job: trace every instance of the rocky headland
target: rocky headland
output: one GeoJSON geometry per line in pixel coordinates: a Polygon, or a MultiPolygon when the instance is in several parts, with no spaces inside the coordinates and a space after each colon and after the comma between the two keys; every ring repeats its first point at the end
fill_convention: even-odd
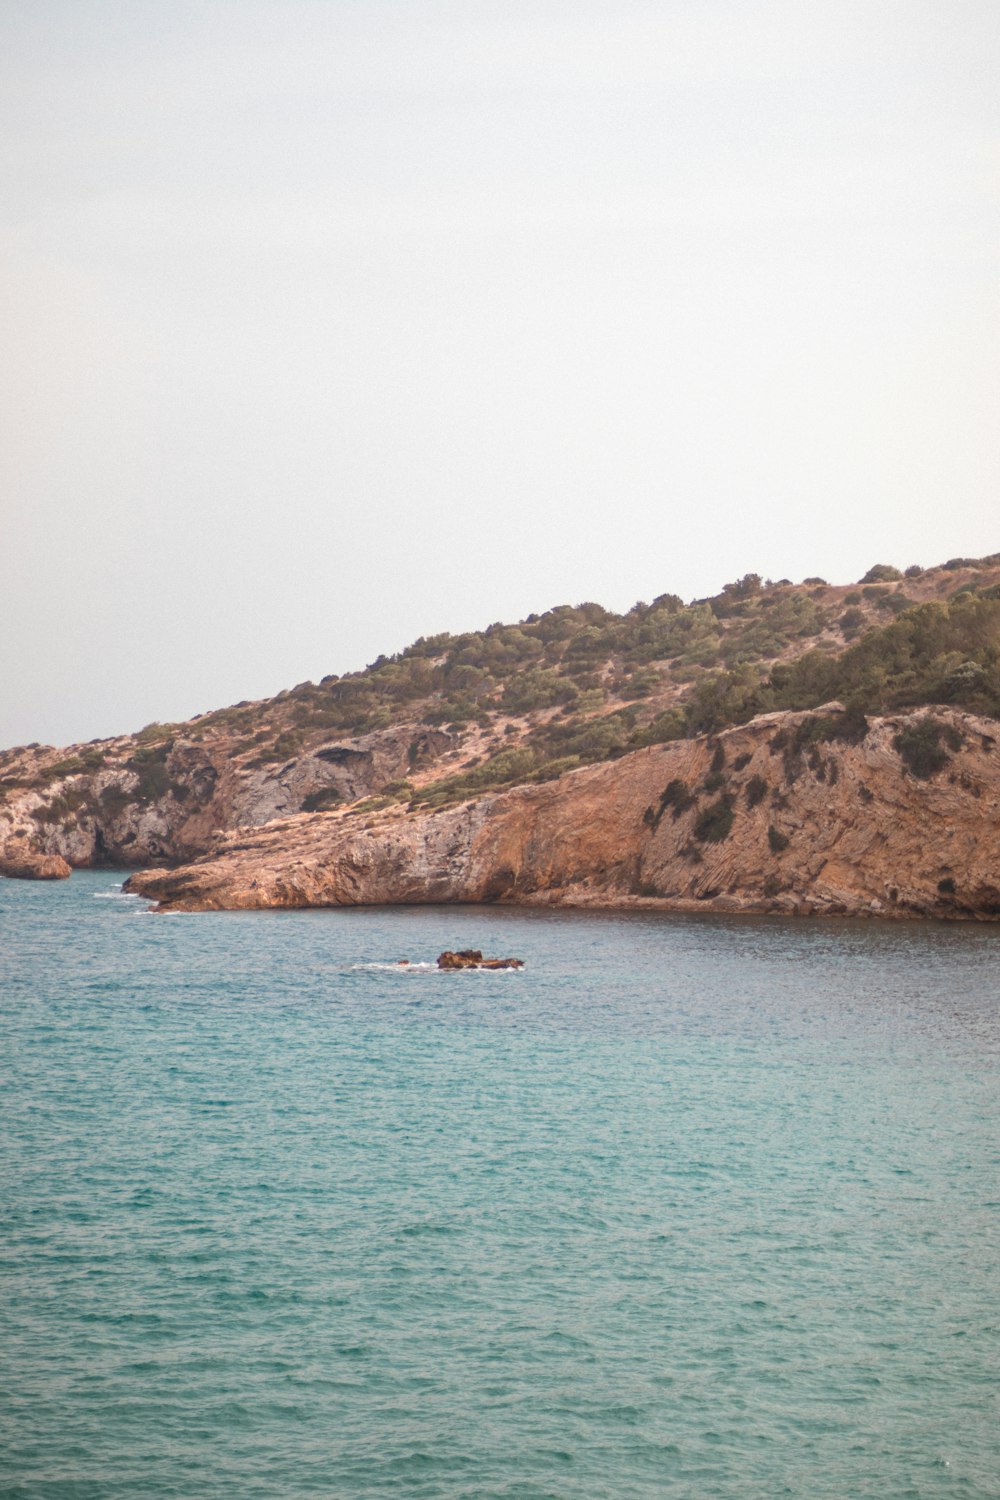
{"type": "Polygon", "coordinates": [[[874,720],[853,743],[840,707],[815,715],[772,714],[709,738],[651,747],[610,763],[581,768],[550,783],[517,787],[427,814],[384,809],[361,823],[339,813],[279,820],[253,833],[228,835],[214,852],[178,869],[145,871],[130,878],[127,888],[174,910],[467,902],[483,902],[762,913],[1000,918],[1000,759],[993,721],[949,711],[874,720]],[[943,758],[932,775],[916,774],[900,753],[908,735],[936,747],[943,758]]]}
{"type": "Polygon", "coordinates": [[[685,604],[669,594],[617,616],[596,605],[562,606],[514,625],[424,640],[361,671],[130,735],[60,749],[31,744],[0,753],[0,875],[51,880],[84,866],[132,867],[130,888],[176,910],[348,904],[491,901],[703,910],[1000,918],[1000,555],[905,571],[878,564],[856,585],[770,583],[748,574],[711,599],[685,604]]]}

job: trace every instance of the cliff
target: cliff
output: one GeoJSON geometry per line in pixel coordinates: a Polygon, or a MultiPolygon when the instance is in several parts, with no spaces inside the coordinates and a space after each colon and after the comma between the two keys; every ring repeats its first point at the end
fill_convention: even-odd
{"type": "MultiPolygon", "coordinates": [[[[320,734],[294,755],[267,761],[223,724],[206,733],[194,722],[180,726],[155,726],[139,735],[59,749],[25,746],[0,758],[0,874],[3,861],[22,863],[29,856],[57,859],[75,868],[97,865],[136,866],[157,861],[181,864],[211,849],[224,831],[261,826],[311,805],[353,804],[405,775],[415,752],[455,759],[454,737],[419,725],[405,725],[334,741],[320,734]]],[[[280,716],[268,732],[280,735],[280,716]]]]}
{"type": "Polygon", "coordinates": [[[945,709],[885,717],[864,723],[832,703],[816,714],[769,714],[715,736],[662,744],[537,785],[521,786],[436,811],[317,814],[273,822],[251,836],[230,834],[213,854],[176,870],[153,870],[131,877],[127,887],[173,910],[353,905],[378,903],[505,902],[724,911],[1000,918],[1000,764],[995,721],[945,709]]]}
{"type": "Polygon", "coordinates": [[[990,917],[994,828],[989,748],[1000,712],[1000,553],[929,568],[876,566],[856,585],[770,583],[748,574],[711,598],[687,603],[666,594],[619,615],[587,602],[457,636],[426,638],[357,672],[137,733],[60,749],[32,744],[0,753],[0,874],[55,878],[87,865],[158,867],[142,881],[173,905],[245,905],[477,899],[615,903],[668,902],[772,910],[878,910],[990,917]],[[832,699],[849,705],[844,714],[819,708],[832,699]]]}

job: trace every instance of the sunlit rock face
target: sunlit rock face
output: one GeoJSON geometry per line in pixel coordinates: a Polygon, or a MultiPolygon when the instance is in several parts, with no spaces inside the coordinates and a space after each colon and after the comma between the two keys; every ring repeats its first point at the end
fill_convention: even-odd
{"type": "Polygon", "coordinates": [[[6,846],[0,857],[0,874],[7,878],[37,880],[55,880],[68,878],[71,873],[71,866],[58,855],[40,854],[14,842],[6,846]]]}
{"type": "Polygon", "coordinates": [[[0,752],[0,857],[22,868],[40,859],[157,871],[142,878],[172,904],[286,905],[384,901],[506,901],[691,906],[712,909],[994,916],[996,879],[993,744],[1000,707],[1000,553],[925,569],[876,566],[856,585],[766,583],[752,574],[689,606],[667,594],[618,616],[595,604],[560,606],[512,625],[425,639],[360,671],[121,737],[58,749],[31,744],[0,752]]]}
{"type": "Polygon", "coordinates": [[[153,869],[131,877],[130,888],[176,910],[435,902],[502,902],[758,912],[1000,918],[1000,751],[994,746],[995,721],[940,708],[851,724],[836,704],[816,713],[770,714],[712,737],[672,742],[571,772],[550,783],[519,787],[430,813],[391,808],[369,815],[339,812],[302,815],[224,837],[213,852],[176,870],[153,869]]]}

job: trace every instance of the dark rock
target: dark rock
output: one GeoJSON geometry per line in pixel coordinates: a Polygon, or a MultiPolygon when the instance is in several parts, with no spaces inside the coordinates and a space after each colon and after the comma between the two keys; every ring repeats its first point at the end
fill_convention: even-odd
{"type": "Polygon", "coordinates": [[[461,950],[457,952],[446,950],[437,958],[437,967],[446,970],[454,970],[471,968],[496,970],[501,969],[518,969],[524,966],[523,961],[515,958],[494,959],[484,959],[481,950],[461,950]]]}

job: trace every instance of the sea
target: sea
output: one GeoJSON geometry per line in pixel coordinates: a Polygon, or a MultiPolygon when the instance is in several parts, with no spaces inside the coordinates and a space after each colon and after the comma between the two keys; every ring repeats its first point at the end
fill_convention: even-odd
{"type": "Polygon", "coordinates": [[[1000,1496],[1000,929],[989,925],[539,911],[484,907],[155,915],[105,869],[57,883],[0,883],[0,1496],[50,1500],[312,1500],[316,1497],[682,1497],[686,1500],[890,1500],[1000,1496]],[[436,954],[465,946],[526,961],[520,972],[438,972],[436,954]]]}

